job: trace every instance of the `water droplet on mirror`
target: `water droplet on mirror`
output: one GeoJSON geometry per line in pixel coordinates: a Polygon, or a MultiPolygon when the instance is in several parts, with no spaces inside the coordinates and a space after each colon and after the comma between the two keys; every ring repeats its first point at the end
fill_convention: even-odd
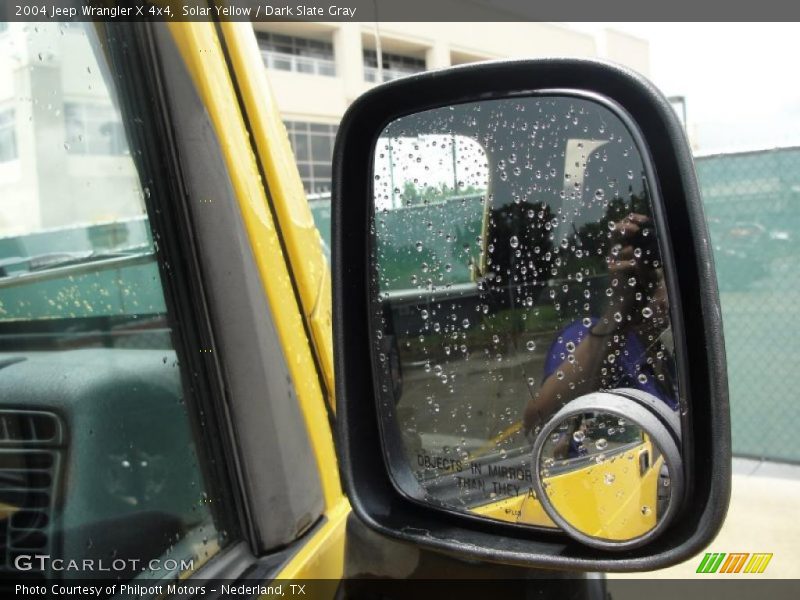
{"type": "Polygon", "coordinates": [[[615,475],[611,473],[606,473],[604,476],[604,483],[607,485],[611,485],[614,483],[615,479],[615,475]]]}
{"type": "Polygon", "coordinates": [[[565,346],[568,352],[572,353],[575,351],[576,347],[574,343],[575,342],[570,341],[568,342],[567,342],[565,346]]]}
{"type": "Polygon", "coordinates": [[[533,340],[529,340],[526,344],[526,347],[528,351],[532,351],[535,350],[536,346],[535,342],[533,340]]]}
{"type": "Polygon", "coordinates": [[[595,447],[599,450],[604,450],[608,445],[608,441],[604,438],[599,438],[595,443],[595,447]]]}
{"type": "Polygon", "coordinates": [[[647,383],[648,379],[646,375],[644,373],[640,373],[637,378],[639,382],[639,383],[643,384],[647,383]]]}
{"type": "Polygon", "coordinates": [[[421,241],[417,241],[419,242],[416,242],[415,247],[418,252],[421,252],[423,249],[423,244],[421,241]]]}
{"type": "Polygon", "coordinates": [[[596,200],[601,201],[603,200],[605,194],[603,189],[597,189],[595,192],[594,196],[596,200]]]}
{"type": "Polygon", "coordinates": [[[645,505],[646,506],[642,506],[641,511],[642,515],[646,515],[644,516],[650,515],[651,511],[650,507],[645,505]]]}
{"type": "Polygon", "coordinates": [[[642,314],[644,318],[649,318],[652,316],[653,312],[651,308],[650,307],[646,307],[642,309],[642,314]]]}
{"type": "Polygon", "coordinates": [[[428,311],[424,309],[422,311],[421,309],[420,315],[423,320],[427,320],[429,316],[428,311]]]}
{"type": "Polygon", "coordinates": [[[585,433],[582,431],[578,430],[573,433],[573,438],[575,442],[580,443],[585,439],[585,433]]]}
{"type": "Polygon", "coordinates": [[[512,248],[517,248],[519,245],[519,240],[517,236],[511,236],[509,243],[512,248]]]}

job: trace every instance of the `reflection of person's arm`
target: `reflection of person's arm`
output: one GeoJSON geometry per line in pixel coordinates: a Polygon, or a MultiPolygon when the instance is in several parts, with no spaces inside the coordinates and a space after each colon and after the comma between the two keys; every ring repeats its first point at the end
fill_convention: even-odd
{"type": "MultiPolygon", "coordinates": [[[[608,355],[615,352],[624,341],[619,335],[619,316],[631,317],[637,286],[622,284],[617,290],[615,299],[610,298],[602,317],[586,334],[574,351],[574,363],[565,359],[543,383],[537,397],[531,398],[525,408],[524,425],[529,430],[541,424],[562,406],[574,398],[599,389],[601,381],[601,370],[608,355]],[[558,378],[558,371],[563,372],[563,378],[558,378]]],[[[616,246],[608,257],[608,276],[625,283],[633,277],[634,283],[641,280],[640,266],[634,245],[628,241],[636,238],[641,230],[650,220],[648,216],[632,213],[614,225],[616,246]]]]}
{"type": "Polygon", "coordinates": [[[559,440],[555,445],[553,449],[553,458],[557,460],[563,460],[569,458],[569,443],[570,435],[562,435],[559,440]]]}
{"type": "Polygon", "coordinates": [[[615,331],[601,321],[593,327],[576,347],[573,353],[575,360],[571,363],[565,359],[550,376],[545,379],[536,397],[529,400],[526,407],[524,417],[525,428],[530,429],[541,424],[564,404],[575,398],[598,389],[600,385],[602,367],[608,354],[613,353],[620,343],[615,341],[615,331]],[[559,371],[563,373],[563,378],[558,378],[559,371]]]}

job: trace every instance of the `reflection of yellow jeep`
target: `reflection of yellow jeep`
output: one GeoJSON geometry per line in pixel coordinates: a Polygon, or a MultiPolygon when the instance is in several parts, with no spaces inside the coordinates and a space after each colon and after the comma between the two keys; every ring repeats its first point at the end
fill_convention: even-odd
{"type": "MultiPolygon", "coordinates": [[[[606,452],[602,463],[598,465],[595,454],[557,461],[549,467],[550,474],[544,478],[553,505],[575,528],[589,535],[603,539],[624,540],[636,538],[653,529],[656,523],[659,509],[658,494],[663,457],[654,455],[654,448],[647,435],[643,434],[641,441],[627,444],[606,452]]],[[[492,503],[473,509],[477,513],[504,521],[545,526],[554,526],[536,498],[525,495],[492,503]]]]}

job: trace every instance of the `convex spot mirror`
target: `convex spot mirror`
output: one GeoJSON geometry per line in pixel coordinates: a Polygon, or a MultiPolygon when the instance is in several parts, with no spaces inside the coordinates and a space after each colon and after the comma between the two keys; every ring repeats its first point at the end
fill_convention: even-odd
{"type": "Polygon", "coordinates": [[[638,390],[620,390],[619,393],[592,393],[570,402],[556,414],[538,434],[533,451],[534,487],[546,513],[565,531],[580,542],[599,548],[620,550],[642,545],[662,532],[678,510],[683,491],[683,466],[678,444],[680,440],[679,422],[668,411],[658,410],[660,402],[656,397],[638,390]]]}
{"type": "MultiPolygon", "coordinates": [[[[714,309],[699,312],[698,306],[717,307],[716,290],[700,277],[698,256],[708,261],[708,248],[685,237],[676,248],[670,219],[696,201],[693,173],[675,158],[687,149],[667,104],[640,80],[605,65],[559,62],[597,81],[618,82],[609,95],[563,86],[478,92],[481,86],[514,87],[524,78],[521,65],[485,66],[434,75],[379,88],[357,103],[345,119],[337,141],[334,186],[335,276],[337,375],[344,480],[356,512],[377,530],[430,547],[522,562],[573,556],[592,550],[629,552],[608,564],[623,565],[636,549],[662,543],[662,551],[701,538],[677,527],[683,513],[701,511],[715,493],[726,497],[729,481],[712,480],[713,495],[704,481],[700,505],[691,497],[696,488],[695,455],[699,444],[716,465],[729,455],[723,358],[714,309]],[[580,429],[595,444],[609,444],[616,469],[616,449],[636,454],[638,477],[613,474],[613,496],[607,495],[609,477],[598,477],[598,457],[558,455],[580,429]],[[671,135],[646,138],[661,158],[655,162],[638,123],[614,98],[626,88],[671,127],[671,135]],[[493,67],[518,83],[481,83],[478,72],[492,79],[493,67]],[[424,88],[431,85],[418,101],[389,99],[424,88]],[[612,505],[619,499],[630,516],[636,504],[638,519],[626,518],[612,505]],[[614,402],[588,407],[580,404],[599,395],[614,402]],[[458,551],[454,530],[472,543],[458,551]],[[685,365],[693,360],[706,365],[690,373],[685,365]],[[706,428],[697,439],[695,417],[706,428]],[[687,342],[687,335],[700,344],[701,354],[687,342]],[[722,446],[709,447],[711,431],[722,446]],[[661,195],[665,188],[672,194],[671,205],[661,195]],[[684,258],[678,273],[674,259],[684,258]],[[697,288],[683,291],[688,280],[697,288]]],[[[721,500],[712,520],[717,528],[726,503],[721,500]]]]}

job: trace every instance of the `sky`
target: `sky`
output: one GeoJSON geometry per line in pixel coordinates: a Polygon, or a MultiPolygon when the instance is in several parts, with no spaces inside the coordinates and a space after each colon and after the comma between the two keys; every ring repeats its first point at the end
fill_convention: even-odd
{"type": "Polygon", "coordinates": [[[681,95],[686,97],[690,135],[699,153],[768,148],[800,144],[800,79],[798,65],[800,58],[800,23],[761,24],[757,23],[570,23],[574,28],[593,32],[600,28],[611,27],[647,40],[650,44],[650,79],[668,96],[681,95]]]}

